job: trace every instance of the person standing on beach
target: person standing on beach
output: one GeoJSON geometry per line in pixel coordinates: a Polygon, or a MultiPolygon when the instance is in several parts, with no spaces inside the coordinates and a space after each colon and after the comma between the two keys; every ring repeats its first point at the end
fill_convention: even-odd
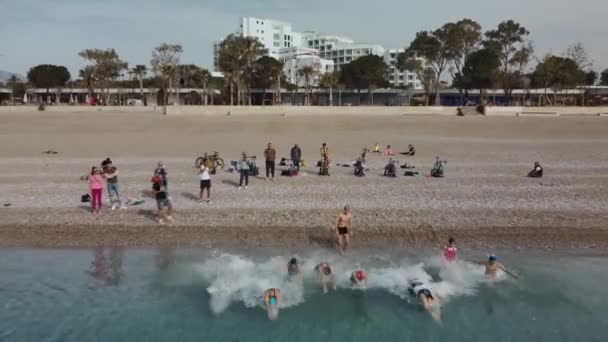
{"type": "Polygon", "coordinates": [[[157,205],[158,212],[157,213],[157,222],[164,225],[163,214],[163,208],[167,207],[167,213],[166,220],[173,224],[174,221],[172,217],[173,210],[172,205],[167,192],[166,188],[163,184],[162,178],[158,175],[155,175],[152,179],[153,186],[152,187],[155,194],[157,205]]]}
{"type": "Polygon", "coordinates": [[[291,158],[293,165],[293,166],[298,173],[299,173],[300,169],[301,153],[302,154],[300,147],[296,144],[295,144],[293,148],[291,150],[291,158]]]}
{"type": "Polygon", "coordinates": [[[245,189],[247,189],[250,170],[250,167],[248,162],[246,152],[242,152],[242,157],[237,166],[239,170],[240,176],[239,185],[238,190],[242,189],[243,183],[244,180],[245,182],[245,189]]]}
{"type": "Polygon", "coordinates": [[[168,181],[167,177],[168,173],[164,164],[162,161],[158,161],[157,166],[156,170],[155,168],[154,174],[158,174],[161,178],[165,187],[168,187],[168,181]]]}
{"type": "Polygon", "coordinates": [[[320,175],[325,175],[329,176],[329,166],[330,164],[329,149],[324,141],[320,150],[321,159],[322,157],[321,164],[320,175]]]}
{"type": "Polygon", "coordinates": [[[92,213],[95,215],[98,215],[102,206],[102,192],[104,180],[100,169],[96,167],[92,167],[91,173],[88,177],[88,184],[90,192],[92,213]]]}
{"type": "Polygon", "coordinates": [[[106,180],[109,198],[110,198],[111,208],[113,211],[118,207],[122,209],[126,209],[126,206],[122,205],[121,203],[118,180],[118,174],[119,176],[118,168],[114,166],[110,158],[108,158],[102,162],[103,175],[106,180]]]}
{"type": "Polygon", "coordinates": [[[268,143],[266,150],[265,149],[264,154],[266,162],[266,180],[268,180],[270,175],[271,176],[273,177],[270,179],[274,181],[275,177],[275,169],[276,151],[272,145],[271,143],[268,143]]]}
{"type": "Polygon", "coordinates": [[[200,168],[200,189],[199,202],[202,203],[205,190],[207,190],[207,197],[205,201],[208,203],[210,202],[210,191],[211,187],[210,170],[208,166],[207,166],[205,162],[202,162],[200,168]]]}
{"type": "Polygon", "coordinates": [[[338,213],[336,221],[336,234],[340,251],[340,253],[344,255],[346,251],[350,244],[350,239],[352,236],[352,226],[351,224],[352,218],[349,206],[345,206],[342,212],[338,213]]]}
{"type": "Polygon", "coordinates": [[[331,283],[331,286],[334,291],[336,290],[336,285],[335,276],[332,267],[326,262],[322,262],[315,266],[315,270],[319,277],[319,281],[323,289],[324,293],[328,293],[327,286],[327,282],[331,283]]]}

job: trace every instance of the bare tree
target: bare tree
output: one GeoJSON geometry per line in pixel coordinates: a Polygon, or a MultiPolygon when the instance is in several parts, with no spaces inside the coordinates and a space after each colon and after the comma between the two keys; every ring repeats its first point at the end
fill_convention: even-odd
{"type": "Polygon", "coordinates": [[[173,90],[173,80],[175,79],[177,72],[177,66],[179,65],[181,56],[183,49],[180,44],[171,44],[163,43],[153,50],[151,62],[153,72],[161,79],[161,86],[163,93],[163,114],[167,115],[167,107],[168,97],[167,88],[171,91],[173,90]]]}

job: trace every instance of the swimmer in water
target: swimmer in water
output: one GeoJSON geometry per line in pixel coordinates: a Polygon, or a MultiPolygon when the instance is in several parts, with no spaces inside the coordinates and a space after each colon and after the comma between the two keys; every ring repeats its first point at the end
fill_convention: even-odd
{"type": "Polygon", "coordinates": [[[328,293],[327,287],[327,283],[330,282],[333,290],[336,290],[336,285],[335,276],[333,271],[330,265],[326,262],[322,262],[315,267],[315,271],[318,273],[319,279],[320,284],[323,289],[324,293],[328,293]]]}
{"type": "Polygon", "coordinates": [[[271,320],[275,320],[278,318],[280,301],[281,301],[280,290],[272,288],[274,289],[269,289],[265,291],[264,297],[264,301],[266,309],[268,314],[268,318],[271,320]]]}
{"type": "Polygon", "coordinates": [[[444,253],[444,257],[446,261],[450,261],[451,262],[456,260],[456,255],[457,249],[454,238],[449,238],[448,245],[443,248],[444,253]]]}
{"type": "Polygon", "coordinates": [[[440,307],[439,300],[432,292],[430,288],[423,283],[416,281],[411,281],[408,289],[411,295],[415,296],[425,309],[437,322],[441,322],[441,311],[440,307]]]}
{"type": "Polygon", "coordinates": [[[487,261],[485,262],[479,263],[485,266],[485,274],[491,279],[496,279],[497,273],[499,269],[503,271],[508,275],[515,279],[519,278],[513,273],[506,269],[502,264],[497,261],[497,257],[494,255],[490,255],[487,261]]]}
{"type": "Polygon", "coordinates": [[[296,276],[300,274],[301,274],[301,264],[299,264],[297,259],[294,256],[287,264],[287,269],[288,277],[291,279],[296,276]]]}
{"type": "Polygon", "coordinates": [[[365,271],[360,269],[353,272],[350,279],[353,286],[361,287],[362,284],[364,284],[366,289],[368,287],[367,276],[365,272],[365,271]]]}

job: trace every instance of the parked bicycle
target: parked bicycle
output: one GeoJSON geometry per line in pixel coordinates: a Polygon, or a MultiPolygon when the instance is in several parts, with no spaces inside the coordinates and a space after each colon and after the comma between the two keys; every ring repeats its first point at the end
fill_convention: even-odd
{"type": "Polygon", "coordinates": [[[206,153],[201,157],[196,158],[195,163],[195,168],[200,168],[202,164],[206,161],[207,165],[213,174],[218,170],[223,170],[225,165],[224,160],[220,157],[218,152],[214,151],[213,153],[206,153]]]}

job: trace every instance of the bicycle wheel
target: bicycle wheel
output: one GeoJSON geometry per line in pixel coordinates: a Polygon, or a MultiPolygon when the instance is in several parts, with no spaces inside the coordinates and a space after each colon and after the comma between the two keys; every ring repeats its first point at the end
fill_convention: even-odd
{"type": "Polygon", "coordinates": [[[218,157],[215,161],[215,168],[218,169],[223,170],[225,165],[223,159],[218,157]]]}
{"type": "Polygon", "coordinates": [[[195,166],[196,168],[200,168],[204,160],[204,158],[202,157],[198,157],[195,161],[195,166]]]}

